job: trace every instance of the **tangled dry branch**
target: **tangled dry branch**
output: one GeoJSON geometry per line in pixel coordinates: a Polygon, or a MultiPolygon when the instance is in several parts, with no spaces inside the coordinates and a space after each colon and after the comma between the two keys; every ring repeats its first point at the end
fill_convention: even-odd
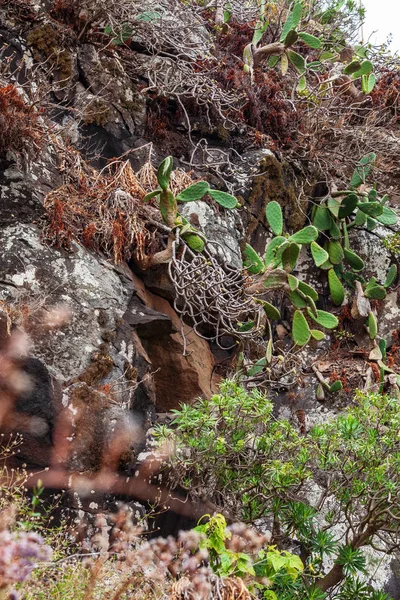
{"type": "Polygon", "coordinates": [[[213,255],[206,248],[202,254],[194,254],[184,243],[182,251],[178,252],[179,244],[179,239],[172,243],[172,258],[169,264],[169,273],[175,289],[175,296],[174,307],[183,319],[188,318],[193,324],[193,328],[199,336],[205,339],[214,339],[221,348],[221,338],[225,335],[243,339],[259,339],[262,334],[262,307],[256,303],[252,297],[246,294],[247,277],[243,271],[232,268],[227,265],[220,265],[213,255]],[[256,324],[247,331],[241,328],[241,324],[252,320],[256,324]],[[211,327],[212,333],[206,333],[211,327]]]}

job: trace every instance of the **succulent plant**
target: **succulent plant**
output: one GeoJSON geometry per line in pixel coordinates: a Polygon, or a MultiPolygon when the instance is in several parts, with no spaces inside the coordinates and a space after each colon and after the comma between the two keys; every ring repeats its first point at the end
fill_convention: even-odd
{"type": "Polygon", "coordinates": [[[330,292],[333,301],[335,305],[339,306],[343,303],[345,295],[345,291],[343,286],[333,268],[328,271],[328,280],[330,292]]]}
{"type": "Polygon", "coordinates": [[[277,201],[272,201],[267,204],[266,209],[266,216],[269,226],[270,224],[271,229],[276,236],[281,236],[283,231],[283,217],[281,208],[277,201]]]}
{"type": "Polygon", "coordinates": [[[307,344],[310,340],[311,334],[310,328],[306,319],[302,312],[300,310],[296,310],[293,317],[292,328],[292,337],[295,344],[299,346],[303,346],[307,344]]]}

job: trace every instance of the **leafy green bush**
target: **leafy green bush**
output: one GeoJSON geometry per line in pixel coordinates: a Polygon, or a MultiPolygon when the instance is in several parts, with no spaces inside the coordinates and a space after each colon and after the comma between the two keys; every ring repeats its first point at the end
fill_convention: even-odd
{"type": "MultiPolygon", "coordinates": [[[[260,518],[271,518],[272,543],[280,544],[287,538],[296,539],[301,546],[304,569],[300,582],[289,584],[308,590],[305,598],[326,598],[325,594],[344,581],[340,598],[352,598],[342,590],[357,588],[359,575],[365,573],[367,562],[362,548],[370,545],[383,552],[391,552],[400,542],[400,400],[377,394],[356,394],[354,406],[331,422],[313,427],[306,435],[300,436],[288,422],[274,420],[271,403],[258,391],[247,392],[233,381],[225,381],[216,395],[210,400],[200,400],[193,406],[183,405],[175,414],[173,429],[159,428],[157,434],[163,442],[167,439],[175,448],[168,462],[172,486],[183,485],[192,498],[208,498],[218,510],[231,517],[253,523],[260,518]],[[317,486],[319,500],[310,505],[310,487],[317,486]]],[[[366,584],[362,584],[367,598],[384,598],[366,584]]]]}

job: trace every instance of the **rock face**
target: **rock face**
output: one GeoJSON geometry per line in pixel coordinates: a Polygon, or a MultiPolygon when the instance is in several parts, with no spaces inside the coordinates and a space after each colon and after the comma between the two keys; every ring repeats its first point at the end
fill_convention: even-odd
{"type": "Polygon", "coordinates": [[[192,225],[200,229],[205,235],[209,242],[208,247],[212,253],[216,255],[222,262],[239,269],[242,267],[241,247],[243,246],[244,238],[244,234],[242,222],[240,216],[236,210],[224,211],[221,213],[216,209],[201,201],[189,203],[183,206],[181,213],[192,225]]]}

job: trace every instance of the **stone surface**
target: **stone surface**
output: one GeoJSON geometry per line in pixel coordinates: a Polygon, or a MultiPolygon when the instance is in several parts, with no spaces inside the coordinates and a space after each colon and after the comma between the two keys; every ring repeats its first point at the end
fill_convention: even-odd
{"type": "Polygon", "coordinates": [[[200,201],[185,203],[180,210],[181,214],[194,226],[204,233],[209,243],[208,246],[211,252],[219,258],[221,262],[240,269],[242,265],[241,247],[243,246],[244,238],[244,231],[239,212],[236,210],[227,210],[208,205],[206,202],[200,201]],[[209,242],[217,242],[214,244],[209,242]]]}
{"type": "Polygon", "coordinates": [[[162,335],[143,340],[143,344],[151,361],[155,383],[156,395],[156,407],[159,412],[167,411],[179,407],[180,403],[193,401],[196,397],[204,396],[209,397],[215,389],[216,378],[213,373],[214,367],[214,361],[209,346],[206,341],[196,335],[187,324],[183,326],[183,332],[186,339],[186,345],[182,336],[180,319],[167,300],[159,297],[146,290],[140,280],[134,279],[138,295],[143,302],[153,310],[168,315],[177,332],[170,335],[162,335]]]}

